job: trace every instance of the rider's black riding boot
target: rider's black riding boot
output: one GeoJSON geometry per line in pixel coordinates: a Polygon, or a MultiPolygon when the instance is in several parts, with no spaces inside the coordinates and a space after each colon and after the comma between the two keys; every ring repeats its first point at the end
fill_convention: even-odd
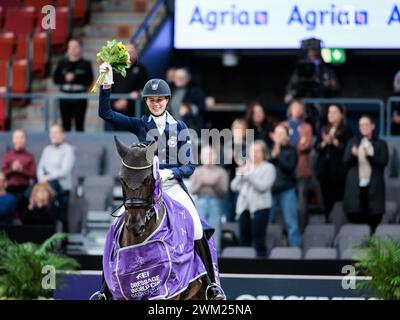
{"type": "Polygon", "coordinates": [[[205,236],[200,240],[194,241],[195,245],[195,249],[202,261],[206,269],[207,273],[203,278],[205,279],[206,298],[209,300],[225,300],[226,296],[220,287],[216,283],[215,276],[212,259],[209,247],[208,242],[205,236]]]}

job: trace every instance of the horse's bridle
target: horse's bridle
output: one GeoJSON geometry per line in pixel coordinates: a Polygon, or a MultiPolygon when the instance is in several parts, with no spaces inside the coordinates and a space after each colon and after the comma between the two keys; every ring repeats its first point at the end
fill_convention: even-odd
{"type": "MultiPolygon", "coordinates": [[[[156,209],[154,207],[157,202],[161,207],[162,203],[161,192],[156,202],[154,200],[152,196],[145,198],[133,197],[129,198],[125,198],[124,194],[123,205],[126,210],[133,209],[146,209],[146,216],[145,214],[146,223],[151,220],[153,216],[157,213],[156,209]]],[[[134,170],[144,170],[149,168],[153,166],[152,164],[145,166],[140,167],[128,166],[122,159],[122,165],[129,169],[134,170]]]]}

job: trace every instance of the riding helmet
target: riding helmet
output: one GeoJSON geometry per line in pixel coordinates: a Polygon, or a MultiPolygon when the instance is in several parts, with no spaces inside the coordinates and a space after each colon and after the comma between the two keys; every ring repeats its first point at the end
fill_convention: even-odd
{"type": "Polygon", "coordinates": [[[152,96],[163,97],[161,96],[170,98],[171,96],[171,91],[169,86],[166,81],[165,81],[161,79],[150,79],[145,85],[142,92],[142,98],[144,98],[152,96]]]}

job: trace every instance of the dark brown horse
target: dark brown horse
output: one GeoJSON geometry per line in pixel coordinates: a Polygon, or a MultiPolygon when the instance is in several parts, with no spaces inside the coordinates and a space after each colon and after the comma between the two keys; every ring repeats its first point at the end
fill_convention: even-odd
{"type": "MultiPolygon", "coordinates": [[[[148,145],[144,144],[138,144],[128,147],[124,145],[115,137],[116,148],[121,159],[121,167],[119,175],[122,186],[123,194],[123,204],[125,208],[124,217],[124,224],[119,241],[121,247],[125,247],[142,243],[157,229],[166,213],[161,191],[157,202],[161,209],[157,214],[154,207],[155,203],[153,198],[155,187],[155,180],[153,172],[153,161],[156,150],[156,145],[154,142],[148,145]]],[[[173,297],[172,299],[180,300],[193,299],[205,299],[205,292],[201,280],[196,280],[191,283],[185,291],[173,297]]]]}

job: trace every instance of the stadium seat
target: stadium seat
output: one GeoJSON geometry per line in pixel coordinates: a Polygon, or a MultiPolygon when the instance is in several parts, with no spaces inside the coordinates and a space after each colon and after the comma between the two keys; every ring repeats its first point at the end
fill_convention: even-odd
{"type": "Polygon", "coordinates": [[[240,236],[239,233],[239,226],[238,222],[226,222],[222,224],[221,229],[223,231],[229,231],[233,233],[237,238],[238,240],[240,236]]]}
{"type": "Polygon", "coordinates": [[[4,14],[4,10],[2,6],[0,6],[0,30],[2,30],[3,26],[4,14]]]}
{"type": "Polygon", "coordinates": [[[222,257],[225,258],[242,258],[244,259],[249,258],[251,259],[256,258],[256,250],[252,247],[227,247],[222,250],[222,257]]]}
{"type": "Polygon", "coordinates": [[[35,77],[46,77],[46,72],[47,66],[49,59],[50,46],[49,33],[47,32],[42,32],[34,34],[32,44],[32,72],[35,77]]]}
{"type": "Polygon", "coordinates": [[[9,86],[9,62],[7,61],[1,61],[0,59],[0,87],[8,88],[9,86]]]}
{"type": "Polygon", "coordinates": [[[400,204],[399,193],[400,195],[400,180],[397,178],[389,178],[385,179],[385,186],[386,188],[385,193],[386,191],[385,196],[387,201],[393,201],[397,203],[398,204],[400,204]]]}
{"type": "Polygon", "coordinates": [[[40,12],[42,8],[43,7],[47,5],[52,5],[54,4],[52,0],[24,0],[24,5],[26,6],[30,6],[34,7],[37,12],[40,12]]]}
{"type": "Polygon", "coordinates": [[[78,233],[82,232],[83,227],[86,217],[88,210],[88,200],[82,197],[77,197],[74,193],[70,198],[70,204],[68,210],[68,214],[69,232],[72,233],[78,233]]]}
{"type": "Polygon", "coordinates": [[[335,228],[333,224],[311,224],[307,226],[303,235],[303,240],[302,242],[304,251],[307,252],[308,249],[312,247],[328,247],[332,246],[335,234],[335,228]]]}
{"type": "Polygon", "coordinates": [[[70,33],[70,26],[71,28],[70,19],[70,9],[67,7],[56,8],[56,17],[57,25],[56,29],[52,30],[51,39],[51,43],[53,51],[60,53],[64,53],[70,33]]]}
{"type": "Polygon", "coordinates": [[[399,212],[398,205],[396,202],[392,201],[385,201],[385,212],[382,218],[381,223],[382,224],[393,224],[398,223],[400,217],[399,216],[399,212]]]}
{"type": "Polygon", "coordinates": [[[342,226],[337,236],[336,235],[335,243],[339,251],[340,255],[347,249],[361,244],[364,238],[370,235],[371,230],[369,225],[355,224],[347,224],[342,226]]]}
{"type": "MultiPolygon", "coordinates": [[[[6,99],[2,98],[0,98],[0,131],[5,131],[6,129],[6,124],[8,115],[7,114],[7,103],[6,99]]],[[[1,87],[0,85],[0,94],[6,93],[7,91],[6,87],[1,87]]],[[[1,61],[0,64],[1,65],[1,61]]],[[[0,67],[1,69],[1,66],[0,67]]]]}
{"type": "Polygon", "coordinates": [[[10,61],[12,58],[14,53],[15,41],[15,35],[10,32],[6,32],[8,33],[4,33],[0,34],[0,48],[1,46],[0,55],[0,61],[10,61]]]}
{"type": "Polygon", "coordinates": [[[341,252],[340,253],[340,259],[345,260],[354,260],[356,256],[358,256],[363,252],[358,249],[354,248],[348,248],[341,252]]]}
{"type": "Polygon", "coordinates": [[[270,259],[301,259],[302,255],[302,251],[300,248],[294,247],[275,247],[271,252],[269,258],[270,259]]]}
{"type": "Polygon", "coordinates": [[[30,60],[30,54],[29,56],[30,50],[30,37],[27,35],[23,34],[19,34],[18,36],[17,34],[16,45],[16,57],[14,57],[18,60],[22,60],[25,59],[30,60]]]}
{"type": "Polygon", "coordinates": [[[271,250],[275,247],[281,246],[282,245],[283,231],[283,226],[280,224],[268,224],[266,234],[266,244],[267,252],[271,252],[271,250]]]}
{"type": "Polygon", "coordinates": [[[8,8],[15,7],[20,7],[20,2],[22,1],[18,0],[1,0],[1,6],[2,6],[4,10],[8,8]]]}
{"type": "Polygon", "coordinates": [[[72,8],[72,16],[74,24],[75,25],[83,25],[86,21],[86,15],[88,8],[88,1],[86,0],[57,0],[56,2],[57,6],[65,6],[71,8],[72,8]]]}
{"type": "Polygon", "coordinates": [[[342,202],[336,202],[332,210],[329,215],[329,221],[334,224],[336,232],[338,232],[342,225],[348,223],[348,220],[344,211],[343,210],[343,206],[342,202]]]}
{"type": "Polygon", "coordinates": [[[337,251],[335,248],[317,247],[312,247],[307,250],[304,258],[308,260],[318,259],[325,260],[333,260],[337,258],[337,251]]]}
{"type": "Polygon", "coordinates": [[[114,185],[114,181],[113,177],[109,176],[89,176],[85,178],[84,185],[84,195],[88,202],[88,207],[89,211],[100,210],[106,210],[111,203],[112,194],[112,190],[114,185]]]}
{"type": "Polygon", "coordinates": [[[75,147],[75,153],[76,159],[73,171],[73,175],[77,177],[95,176],[100,174],[100,167],[104,157],[104,149],[103,145],[99,144],[95,144],[87,142],[82,142],[76,141],[72,143],[75,147]]]}
{"type": "Polygon", "coordinates": [[[4,30],[7,32],[12,32],[17,35],[21,34],[30,35],[33,33],[35,25],[35,7],[24,7],[22,8],[8,8],[6,11],[4,30]]]}
{"type": "Polygon", "coordinates": [[[11,87],[12,89],[12,93],[24,93],[28,92],[30,80],[29,74],[29,68],[28,61],[26,60],[17,60],[13,62],[12,71],[12,83],[11,87]]]}
{"type": "Polygon", "coordinates": [[[392,238],[392,239],[400,242],[400,225],[383,224],[379,224],[375,232],[375,236],[380,238],[384,238],[388,237],[392,238]]]}

